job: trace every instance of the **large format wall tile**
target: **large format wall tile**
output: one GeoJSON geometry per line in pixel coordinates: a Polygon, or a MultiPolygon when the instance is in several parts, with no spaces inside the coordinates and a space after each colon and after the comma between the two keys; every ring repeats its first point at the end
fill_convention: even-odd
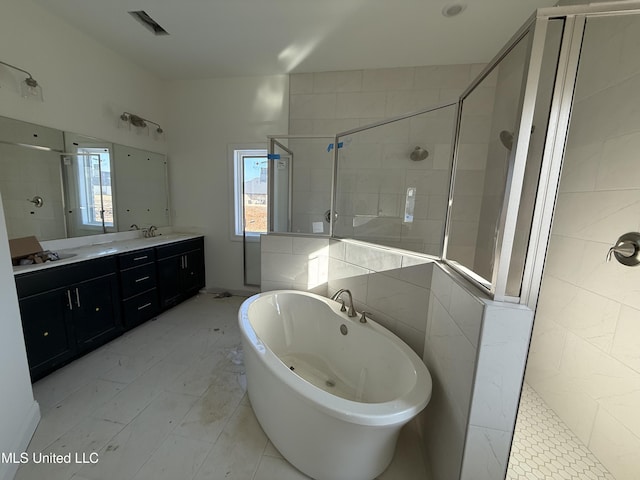
{"type": "Polygon", "coordinates": [[[640,451],[640,439],[626,428],[624,424],[614,418],[605,411],[601,409],[595,417],[595,422],[591,439],[588,445],[591,451],[596,455],[618,480],[637,480],[638,468],[638,451],[640,451]]]}

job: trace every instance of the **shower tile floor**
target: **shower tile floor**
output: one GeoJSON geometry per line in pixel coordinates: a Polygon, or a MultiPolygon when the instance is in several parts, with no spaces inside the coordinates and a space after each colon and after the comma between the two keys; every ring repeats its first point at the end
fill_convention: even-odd
{"type": "MultiPolygon", "coordinates": [[[[28,449],[29,458],[38,452],[89,456],[96,451],[98,463],[24,463],[18,470],[15,480],[214,480],[223,479],[246,480],[296,480],[308,478],[288,463],[271,444],[258,423],[246,394],[246,383],[236,315],[243,297],[216,298],[212,295],[200,294],[46,377],[34,384],[34,395],[40,406],[42,418],[28,449]]],[[[421,480],[427,478],[415,424],[409,423],[401,432],[396,455],[390,467],[380,476],[380,480],[421,480]]]]}
{"type": "Polygon", "coordinates": [[[544,402],[533,389],[525,383],[521,399],[506,480],[616,480],[563,422],[544,402]]]}

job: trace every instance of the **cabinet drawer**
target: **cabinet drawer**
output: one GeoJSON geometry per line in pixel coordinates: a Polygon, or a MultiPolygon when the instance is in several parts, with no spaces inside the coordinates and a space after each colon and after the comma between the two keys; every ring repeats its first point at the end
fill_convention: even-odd
{"type": "Polygon", "coordinates": [[[203,249],[203,237],[193,239],[174,243],[162,246],[156,247],[157,257],[159,259],[167,258],[183,254],[193,250],[203,249]]]}
{"type": "Polygon", "coordinates": [[[126,270],[120,272],[122,298],[126,299],[150,289],[156,287],[156,267],[155,263],[150,263],[148,264],[126,270]]]}
{"type": "Polygon", "coordinates": [[[119,267],[122,270],[153,262],[155,261],[155,251],[152,247],[147,249],[139,250],[129,253],[118,255],[119,267]]]}
{"type": "Polygon", "coordinates": [[[158,298],[156,288],[153,289],[128,299],[123,302],[123,308],[124,326],[128,329],[138,325],[151,318],[155,317],[158,313],[158,298]]]}

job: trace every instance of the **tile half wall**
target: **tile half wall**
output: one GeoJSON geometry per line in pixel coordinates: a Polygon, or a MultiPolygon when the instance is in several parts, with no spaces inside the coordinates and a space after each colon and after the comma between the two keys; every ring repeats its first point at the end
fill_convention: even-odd
{"type": "Polygon", "coordinates": [[[403,340],[423,359],[433,377],[432,400],[419,418],[426,461],[435,478],[470,480],[494,480],[505,476],[534,313],[524,306],[492,301],[454,272],[429,257],[355,241],[284,234],[270,234],[261,236],[262,290],[291,289],[310,291],[328,296],[345,287],[353,293],[356,310],[371,312],[372,319],[383,325],[403,340]]]}

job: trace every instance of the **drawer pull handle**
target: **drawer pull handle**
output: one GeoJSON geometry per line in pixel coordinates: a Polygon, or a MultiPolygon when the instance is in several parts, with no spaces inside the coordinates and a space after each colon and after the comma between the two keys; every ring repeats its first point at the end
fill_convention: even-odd
{"type": "Polygon", "coordinates": [[[150,276],[146,276],[135,280],[135,284],[136,283],[147,280],[151,277],[150,276]]]}
{"type": "Polygon", "coordinates": [[[77,307],[79,308],[81,307],[80,303],[79,292],[78,288],[75,288],[76,298],[77,307]]]}
{"type": "Polygon", "coordinates": [[[138,311],[142,310],[152,305],[152,303],[150,302],[137,308],[138,311]]]}
{"type": "Polygon", "coordinates": [[[146,255],[144,256],[136,257],[132,260],[137,261],[143,260],[148,258],[148,256],[146,255]]]}

